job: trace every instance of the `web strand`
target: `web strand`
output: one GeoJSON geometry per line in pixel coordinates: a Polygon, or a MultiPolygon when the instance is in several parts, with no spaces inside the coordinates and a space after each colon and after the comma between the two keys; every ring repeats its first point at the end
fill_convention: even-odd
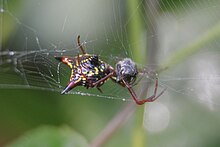
{"type": "MultiPolygon", "coordinates": [[[[113,66],[121,59],[128,57],[133,58],[133,49],[136,44],[142,44],[142,46],[146,46],[143,41],[133,42],[129,40],[130,35],[129,26],[137,13],[141,13],[142,22],[144,26],[150,23],[146,18],[151,16],[157,16],[156,24],[159,27],[153,26],[153,30],[159,28],[158,34],[154,34],[152,30],[148,33],[145,27],[142,32],[144,34],[149,33],[147,40],[157,37],[161,40],[160,53],[156,56],[159,60],[160,64],[174,51],[188,44],[192,39],[196,39],[205,30],[217,22],[219,17],[218,11],[220,6],[219,2],[215,1],[204,1],[196,2],[192,0],[186,1],[156,1],[158,6],[158,11],[154,9],[150,9],[151,3],[147,3],[143,1],[138,2],[135,11],[132,12],[130,16],[124,17],[126,15],[124,3],[116,0],[110,2],[111,6],[105,10],[107,15],[96,13],[92,15],[102,21],[91,21],[87,22],[83,14],[75,16],[71,12],[72,8],[65,5],[69,13],[61,13],[60,22],[53,24],[58,28],[45,28],[50,22],[44,25],[43,29],[37,26],[43,24],[45,17],[36,16],[36,20],[33,20],[27,15],[22,17],[16,13],[13,7],[13,3],[7,0],[1,0],[0,14],[2,14],[0,18],[0,32],[4,30],[10,22],[5,21],[10,18],[12,24],[16,26],[15,33],[9,38],[7,42],[3,42],[6,33],[0,33],[0,72],[0,76],[5,79],[1,81],[0,86],[10,88],[23,88],[47,90],[56,92],[60,92],[68,82],[70,73],[70,69],[55,60],[53,56],[76,56],[79,52],[76,42],[72,42],[78,33],[82,36],[82,44],[88,53],[97,54],[106,62],[113,66]],[[181,34],[180,40],[177,40],[175,34],[181,34]],[[50,34],[54,32],[58,34],[52,35],[48,38],[46,34],[50,34]],[[84,26],[86,24],[91,24],[89,30],[84,26]],[[73,23],[74,18],[77,18],[77,24],[73,23]],[[35,24],[38,19],[40,24],[35,24]],[[200,21],[200,27],[197,27],[200,21]],[[50,33],[46,32],[51,29],[50,33]]],[[[207,84],[211,83],[210,87],[206,87],[206,97],[216,97],[216,94],[212,95],[208,94],[211,90],[219,87],[219,72],[214,65],[212,69],[213,73],[205,73],[205,76],[195,75],[193,68],[199,68],[195,65],[191,69],[191,73],[173,75],[170,70],[165,74],[159,72],[159,86],[161,90],[166,86],[169,93],[190,97],[196,101],[207,101],[215,106],[220,104],[215,98],[211,102],[207,99],[199,99],[198,91],[199,91],[197,83],[202,82],[207,84]],[[185,85],[183,86],[178,85],[179,82],[185,85]]],[[[95,89],[84,90],[80,88],[68,94],[75,94],[113,99],[131,101],[129,94],[123,87],[115,86],[111,80],[103,87],[104,94],[98,94],[95,89]]],[[[217,39],[195,58],[197,59],[202,57],[208,60],[215,54],[215,59],[220,56],[215,50],[219,47],[219,42],[217,39]]],[[[148,71],[147,73],[139,76],[139,81],[133,86],[142,85],[146,85],[156,80],[149,75],[151,67],[160,65],[150,65],[146,66],[138,64],[139,69],[148,71]]],[[[39,9],[44,9],[43,5],[30,9],[32,13],[39,12],[39,9]]],[[[52,15],[45,13],[46,19],[52,19],[52,15]]],[[[25,11],[28,7],[37,6],[33,2],[30,6],[24,7],[25,11]]],[[[218,64],[216,60],[212,60],[212,65],[218,64]]],[[[185,71],[189,71],[184,65],[185,71]]]]}

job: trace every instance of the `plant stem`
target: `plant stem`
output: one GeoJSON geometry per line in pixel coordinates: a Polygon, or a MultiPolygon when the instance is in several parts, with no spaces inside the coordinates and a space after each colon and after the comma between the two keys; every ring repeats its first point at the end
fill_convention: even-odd
{"type": "MultiPolygon", "coordinates": [[[[146,54],[147,50],[146,49],[146,44],[140,43],[141,41],[142,36],[144,28],[142,25],[141,12],[138,12],[139,8],[137,6],[140,5],[140,1],[130,0],[128,2],[128,14],[131,18],[132,16],[132,21],[129,22],[129,41],[136,43],[132,46],[134,61],[139,62],[146,63],[146,57],[148,57],[148,59],[149,63],[153,63],[157,62],[155,57],[157,53],[158,49],[157,48],[157,42],[158,42],[157,38],[147,37],[147,41],[144,43],[148,42],[150,46],[148,48],[148,54],[146,54]]],[[[128,103],[108,124],[102,131],[92,142],[90,145],[92,147],[99,147],[103,146],[103,144],[107,142],[118,129],[120,127],[125,123],[125,120],[129,118],[129,116],[133,115],[136,109],[136,104],[134,103],[128,103]]],[[[143,106],[138,106],[138,108],[135,114],[135,124],[133,133],[132,144],[133,147],[146,147],[146,134],[144,128],[143,130],[143,126],[144,104],[143,106]]],[[[158,11],[157,10],[158,1],[150,0],[146,0],[147,10],[152,13],[148,19],[149,23],[148,26],[150,31],[156,34],[157,29],[155,27],[155,16],[152,12],[158,11]],[[148,6],[149,2],[151,5],[148,6]]],[[[142,98],[146,96],[146,92],[148,88],[149,85],[142,85],[138,88],[142,88],[144,89],[142,93],[140,94],[140,98],[142,98]]]]}
{"type": "Polygon", "coordinates": [[[135,108],[136,108],[134,103],[129,103],[123,107],[121,111],[115,116],[114,117],[107,125],[98,136],[94,139],[90,145],[90,147],[102,147],[104,143],[106,143],[118,129],[119,128],[123,125],[130,116],[135,112],[135,108]]]}
{"type": "Polygon", "coordinates": [[[139,6],[141,4],[140,0],[128,0],[127,3],[127,7],[128,19],[130,20],[128,23],[128,27],[129,41],[133,43],[131,47],[132,54],[135,61],[136,62],[143,63],[143,60],[146,58],[145,54],[146,50],[144,49],[143,51],[143,44],[145,43],[144,40],[142,41],[143,36],[142,38],[143,30],[141,14],[139,6]]]}
{"type": "MultiPolygon", "coordinates": [[[[139,6],[144,1],[136,0],[129,0],[127,4],[128,10],[128,16],[131,17],[132,17],[132,21],[130,21],[128,25],[129,29],[128,28],[129,36],[129,41],[134,43],[131,49],[133,54],[133,58],[136,62],[144,64],[145,62],[146,64],[146,42],[142,39],[144,34],[145,35],[146,35],[144,31],[142,15],[141,14],[142,12],[139,6]]],[[[144,107],[142,106],[138,106],[138,108],[135,114],[134,126],[133,130],[132,139],[132,146],[135,147],[146,147],[145,131],[143,128],[143,121],[144,107]]],[[[143,87],[143,85],[139,85],[136,89],[142,88],[147,88],[145,86],[143,87]]],[[[142,94],[139,94],[140,97],[144,96],[144,93],[140,93],[142,94]]],[[[142,90],[145,91],[146,91],[146,89],[142,90]]]]}

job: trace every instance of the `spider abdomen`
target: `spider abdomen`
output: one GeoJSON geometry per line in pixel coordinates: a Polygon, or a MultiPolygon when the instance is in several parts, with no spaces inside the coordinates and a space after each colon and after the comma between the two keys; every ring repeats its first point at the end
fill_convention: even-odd
{"type": "MultiPolygon", "coordinates": [[[[70,58],[66,57],[61,60],[64,63],[68,65],[71,69],[72,70],[70,78],[70,82],[78,83],[77,86],[84,86],[88,88],[92,88],[94,87],[92,84],[98,81],[103,78],[107,75],[109,74],[109,70],[107,70],[107,66],[106,63],[105,63],[99,59],[97,55],[94,55],[86,54],[84,55],[79,55],[73,58],[70,58]]],[[[99,84],[95,87],[100,87],[104,82],[104,81],[99,84]]]]}

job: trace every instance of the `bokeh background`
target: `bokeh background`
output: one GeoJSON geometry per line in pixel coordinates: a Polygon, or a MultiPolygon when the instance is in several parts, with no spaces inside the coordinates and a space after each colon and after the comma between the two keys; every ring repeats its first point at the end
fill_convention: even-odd
{"type": "MultiPolygon", "coordinates": [[[[0,0],[0,146],[84,146],[93,145],[99,141],[105,142],[99,146],[110,147],[114,146],[155,147],[159,146],[170,147],[180,147],[191,146],[195,147],[220,146],[220,117],[219,112],[220,101],[219,97],[220,81],[220,48],[220,21],[220,0],[131,0],[126,1],[112,0],[95,0],[91,1],[69,0],[60,1],[56,0],[45,1],[41,0],[0,0]],[[76,43],[76,37],[79,33],[85,49],[90,53],[97,54],[113,66],[120,58],[131,57],[141,69],[147,69],[151,71],[157,71],[160,85],[159,90],[167,88],[166,92],[155,102],[140,106],[136,106],[125,89],[109,81],[103,87],[103,95],[95,89],[88,90],[84,88],[78,88],[68,95],[59,95],[62,89],[68,81],[70,70],[56,61],[53,56],[69,55],[73,56],[79,53],[76,43]],[[107,124],[111,124],[114,117],[118,124],[109,128],[114,131],[108,138],[99,137],[99,133],[103,131],[107,124]]],[[[145,98],[151,94],[154,86],[149,84],[154,82],[146,76],[135,86],[137,94],[145,98]]]]}

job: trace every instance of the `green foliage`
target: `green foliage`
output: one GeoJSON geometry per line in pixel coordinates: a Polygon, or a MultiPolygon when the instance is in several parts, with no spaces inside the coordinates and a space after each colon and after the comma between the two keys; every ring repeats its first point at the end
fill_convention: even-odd
{"type": "Polygon", "coordinates": [[[21,137],[14,142],[8,145],[7,147],[88,147],[88,144],[85,138],[83,137],[75,131],[70,128],[65,126],[58,128],[59,127],[46,126],[42,126],[42,127],[35,129],[26,133],[21,137]]]}
{"type": "MultiPolygon", "coordinates": [[[[82,17],[79,12],[76,14],[72,13],[72,7],[64,14],[57,15],[60,23],[57,36],[61,35],[65,36],[67,32],[61,32],[63,27],[72,35],[69,38],[71,43],[75,36],[72,34],[79,30],[71,25],[70,21],[74,21],[80,25],[81,30],[96,28],[97,37],[93,35],[96,33],[84,32],[93,39],[84,39],[87,40],[97,40],[91,43],[96,53],[97,46],[96,43],[104,39],[99,48],[108,55],[109,61],[112,60],[112,56],[118,56],[120,47],[124,49],[122,55],[125,52],[132,52],[131,56],[136,61],[143,64],[149,58],[147,53],[146,47],[149,40],[157,38],[159,44],[171,36],[175,40],[164,44],[169,44],[167,48],[175,46],[173,50],[162,50],[167,47],[160,46],[161,50],[166,55],[151,55],[157,58],[164,58],[159,70],[166,70],[177,77],[181,77],[179,74],[172,71],[170,69],[179,65],[206,47],[219,44],[220,23],[215,21],[210,21],[200,14],[194,16],[203,17],[208,25],[202,24],[196,24],[196,28],[200,28],[199,31],[200,36],[197,36],[190,30],[195,30],[193,22],[198,18],[190,15],[194,11],[193,6],[200,10],[207,12],[219,6],[208,6],[200,8],[197,4],[203,5],[208,4],[212,5],[212,1],[174,0],[160,0],[160,8],[158,13],[154,12],[144,13],[147,9],[145,1],[139,1],[131,0],[127,2],[119,2],[123,5],[118,5],[117,1],[113,0],[114,5],[111,13],[115,16],[107,17],[108,22],[102,21],[102,18],[95,16],[87,24],[83,21],[89,19],[82,17]],[[153,29],[161,31],[155,34],[146,29],[147,24],[153,22],[144,17],[151,15],[156,17],[157,23],[153,29]],[[187,42],[185,46],[179,48],[178,43],[183,42],[193,35],[195,35],[194,39],[187,42]],[[169,25],[168,21],[172,21],[174,27],[170,30],[163,26],[169,25]],[[94,21],[105,27],[105,32],[98,26],[92,25],[94,21]],[[116,43],[108,42],[113,35],[116,43]],[[176,33],[174,29],[181,30],[183,34],[176,33]],[[117,26],[108,20],[115,19],[117,26]],[[180,25],[187,23],[185,29],[180,25]],[[127,31],[121,30],[124,26],[127,31]],[[124,14],[128,15],[127,21],[124,14]],[[72,27],[74,31],[71,30],[67,27],[72,27]],[[128,10],[124,13],[124,7],[128,10]],[[162,38],[162,35],[166,36],[166,39],[162,38]],[[189,34],[184,36],[185,31],[189,34]],[[202,26],[206,26],[204,31],[202,26]],[[104,33],[104,37],[99,36],[104,33]],[[146,34],[150,34],[148,39],[146,34]],[[108,27],[111,29],[109,33],[108,27]]],[[[56,92],[38,91],[34,90],[6,89],[0,89],[0,99],[1,97],[0,108],[0,143],[3,144],[8,141],[8,147],[78,147],[84,147],[88,146],[87,140],[93,140],[118,111],[123,104],[123,100],[110,100],[106,98],[97,98],[78,95],[65,95],[61,96],[56,92]],[[64,124],[68,126],[59,127],[50,126],[64,124]],[[36,126],[41,126],[34,130],[36,126]],[[14,138],[19,135],[18,139],[14,138]]],[[[170,93],[169,88],[166,93],[170,94],[168,99],[164,98],[169,104],[170,110],[177,107],[174,111],[178,110],[178,117],[175,121],[173,117],[169,127],[166,131],[156,134],[147,134],[143,127],[143,115],[144,107],[138,107],[138,110],[132,120],[126,120],[122,129],[117,129],[104,146],[123,146],[146,147],[149,142],[155,146],[165,146],[164,141],[169,147],[169,143],[185,141],[186,146],[194,145],[194,146],[211,144],[211,146],[218,146],[218,129],[219,115],[205,109],[197,104],[192,104],[187,101],[187,96],[171,91],[170,93]],[[199,140],[192,140],[193,136],[199,137],[199,140]],[[188,141],[190,138],[193,143],[188,141]],[[182,103],[178,103],[181,99],[182,103]],[[174,124],[178,124],[177,128],[174,124]]],[[[13,49],[17,46],[12,42],[13,34],[18,33],[15,28],[21,28],[23,32],[20,38],[27,37],[27,41],[22,41],[16,40],[16,42],[22,46],[21,50],[26,51],[31,44],[31,39],[36,43],[35,36],[43,34],[38,30],[51,30],[43,25],[43,29],[37,29],[29,20],[37,14],[33,12],[38,12],[43,19],[41,21],[52,27],[56,25],[48,16],[46,20],[40,12],[45,10],[45,14],[50,11],[52,3],[47,6],[43,1],[33,5],[34,7],[27,6],[26,3],[6,0],[10,5],[10,13],[5,13],[3,25],[0,29],[5,29],[1,39],[4,49],[4,44],[8,43],[7,49],[13,49]],[[36,10],[31,13],[24,11],[24,16],[20,16],[23,4],[25,9],[31,9],[36,10]],[[30,15],[30,18],[26,17],[27,21],[21,19],[26,15],[30,15]],[[33,34],[32,28],[36,29],[37,34],[33,34]],[[9,15],[11,12],[17,16],[9,15]],[[19,23],[15,20],[23,20],[19,23]]],[[[17,79],[16,75],[3,74],[1,80],[0,84],[4,83],[9,84],[17,79]]],[[[65,39],[59,41],[60,43],[47,39],[46,42],[58,44],[58,49],[65,39]]],[[[180,80],[177,86],[182,85],[178,90],[186,89],[190,92],[180,80]]],[[[104,93],[107,88],[112,88],[115,83],[110,86],[106,84],[102,87],[104,93]]],[[[189,68],[183,68],[180,73],[186,73],[189,68]]],[[[212,18],[219,16],[214,10],[212,18]]],[[[84,7],[80,7],[84,13],[88,11],[84,7]]],[[[219,48],[214,46],[215,50],[219,52],[219,48]]],[[[103,12],[106,13],[107,9],[103,8],[103,12]]],[[[88,91],[88,89],[82,88],[82,90],[88,91]]],[[[98,6],[90,5],[94,8],[98,6]]],[[[89,48],[87,43],[85,48],[89,48]]],[[[49,51],[52,45],[49,45],[49,51]]],[[[188,77],[187,73],[183,75],[188,77]]],[[[51,14],[55,14],[52,10],[51,14]]],[[[40,46],[44,40],[40,42],[40,46]]]]}

